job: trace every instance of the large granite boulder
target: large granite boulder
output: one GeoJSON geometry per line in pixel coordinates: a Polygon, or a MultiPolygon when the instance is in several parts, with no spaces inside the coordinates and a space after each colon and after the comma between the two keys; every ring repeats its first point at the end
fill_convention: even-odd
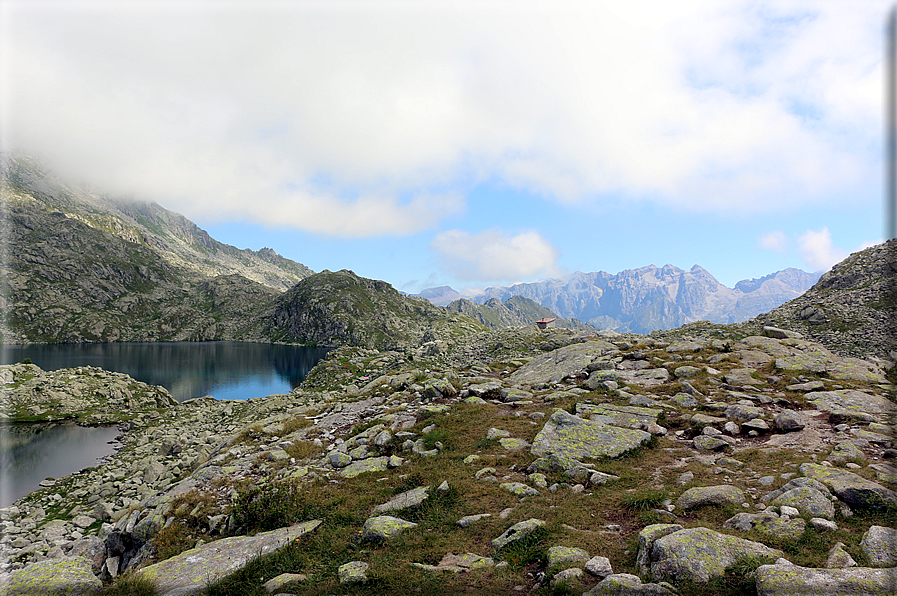
{"type": "Polygon", "coordinates": [[[760,543],[716,532],[707,528],[698,527],[680,530],[662,537],[654,541],[649,555],[651,576],[656,581],[664,580],[675,581],[692,581],[698,583],[705,583],[713,577],[725,575],[726,569],[744,556],[768,557],[774,559],[784,556],[782,551],[770,548],[760,543]]]}
{"type": "Polygon", "coordinates": [[[314,530],[321,524],[321,520],[312,520],[284,528],[258,534],[254,536],[238,536],[215,541],[184,552],[174,557],[141,569],[138,573],[154,582],[160,596],[189,596],[203,594],[207,586],[243,567],[253,559],[278,549],[314,530]]]}
{"type": "Polygon", "coordinates": [[[852,507],[877,510],[892,509],[897,509],[897,494],[877,483],[845,470],[816,464],[804,463],[799,468],[802,475],[819,481],[830,489],[842,501],[852,507]]]}
{"type": "Polygon", "coordinates": [[[647,444],[651,439],[650,433],[634,429],[623,428],[583,419],[562,410],[556,410],[549,418],[543,428],[534,439],[531,451],[534,455],[557,458],[567,468],[572,467],[577,460],[602,457],[617,457],[626,452],[647,444]]]}
{"type": "Polygon", "coordinates": [[[897,529],[874,525],[872,525],[863,536],[860,545],[873,567],[891,567],[897,565],[897,529]]]}
{"type": "Polygon", "coordinates": [[[617,350],[617,346],[602,340],[593,340],[566,346],[535,357],[512,374],[509,379],[512,384],[521,385],[537,386],[558,383],[565,378],[578,375],[594,360],[604,354],[617,350]]]}
{"type": "Polygon", "coordinates": [[[834,391],[820,391],[811,393],[808,397],[808,402],[814,405],[818,410],[827,412],[838,417],[847,419],[854,418],[867,421],[870,417],[880,422],[887,423],[889,418],[897,413],[897,405],[883,397],[852,389],[843,389],[834,391]]]}
{"type": "Polygon", "coordinates": [[[773,499],[771,503],[773,505],[780,506],[784,505],[794,507],[799,511],[801,515],[808,517],[821,517],[826,519],[833,520],[835,512],[834,507],[827,491],[824,493],[810,486],[803,486],[790,489],[773,499]]]}
{"type": "Polygon", "coordinates": [[[13,572],[6,582],[0,584],[0,593],[9,596],[77,596],[98,594],[102,588],[102,582],[93,574],[91,561],[84,557],[78,556],[46,560],[31,564],[22,569],[13,572]]]}
{"type": "Polygon", "coordinates": [[[745,500],[745,493],[736,487],[729,485],[717,485],[719,486],[699,487],[694,487],[687,490],[680,496],[676,503],[676,507],[680,509],[686,510],[707,505],[731,505],[740,506],[745,500]]]}
{"type": "Polygon", "coordinates": [[[762,565],[755,572],[757,596],[893,596],[897,587],[897,568],[879,569],[855,567],[840,569],[807,568],[794,565],[781,558],[773,565],[762,565]]]}

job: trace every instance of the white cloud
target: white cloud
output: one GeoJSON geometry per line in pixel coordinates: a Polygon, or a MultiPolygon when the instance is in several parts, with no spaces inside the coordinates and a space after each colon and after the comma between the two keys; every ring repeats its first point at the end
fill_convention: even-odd
{"type": "Polygon", "coordinates": [[[831,234],[826,226],[817,231],[808,230],[798,237],[799,251],[802,258],[812,267],[814,271],[827,270],[848,256],[847,251],[833,245],[831,234]]]}
{"type": "Polygon", "coordinates": [[[784,253],[788,245],[788,240],[785,234],[780,230],[776,230],[762,236],[758,241],[757,247],[784,253]]]}
{"type": "Polygon", "coordinates": [[[472,234],[458,229],[454,229],[438,233],[430,246],[440,257],[443,267],[460,279],[483,281],[506,281],[530,277],[537,274],[554,275],[558,270],[557,263],[560,253],[552,244],[535,231],[528,231],[512,236],[495,229],[472,234]]]}
{"type": "Polygon", "coordinates": [[[447,3],[122,2],[4,3],[0,38],[3,148],[18,147],[43,155],[64,174],[74,173],[102,188],[153,199],[195,218],[201,215],[280,223],[333,235],[409,234],[431,227],[464,207],[459,197],[446,198],[444,190],[491,178],[568,202],[587,201],[608,192],[701,210],[751,212],[801,208],[879,180],[881,29],[888,3],[693,0],[682,2],[447,3]]]}

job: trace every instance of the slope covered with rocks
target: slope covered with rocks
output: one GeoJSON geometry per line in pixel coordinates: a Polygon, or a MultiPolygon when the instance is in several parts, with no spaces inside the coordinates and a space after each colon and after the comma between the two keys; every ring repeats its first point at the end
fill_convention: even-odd
{"type": "Polygon", "coordinates": [[[150,582],[164,594],[333,594],[458,593],[481,594],[794,594],[822,582],[848,594],[889,594],[897,578],[891,529],[897,519],[892,425],[896,407],[880,365],[842,356],[791,332],[770,328],[755,336],[727,329],[713,337],[681,335],[671,341],[638,335],[580,334],[566,330],[510,329],[475,333],[401,351],[346,346],[333,351],[293,393],[235,403],[202,398],[132,419],[121,450],[104,466],[58,480],[0,513],[9,594],[23,586],[48,586],[48,573],[63,583],[112,581],[119,587],[150,582]]]}
{"type": "Polygon", "coordinates": [[[531,325],[542,319],[554,319],[554,327],[583,330],[597,330],[590,325],[574,319],[564,319],[552,311],[527,298],[520,296],[513,296],[503,302],[495,298],[490,298],[480,305],[463,298],[455,300],[444,306],[447,310],[468,315],[490,328],[495,329],[506,327],[515,327],[531,325]]]}

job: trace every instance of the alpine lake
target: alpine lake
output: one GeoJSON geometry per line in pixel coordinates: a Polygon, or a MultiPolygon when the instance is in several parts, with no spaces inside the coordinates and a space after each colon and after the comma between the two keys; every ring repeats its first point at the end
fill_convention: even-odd
{"type": "MultiPolygon", "coordinates": [[[[129,375],[138,381],[165,387],[176,401],[209,395],[219,399],[246,399],[290,392],[327,353],[327,348],[240,342],[147,342],[142,343],[68,344],[41,344],[0,347],[0,364],[12,364],[27,359],[44,370],[92,366],[129,375]]],[[[56,478],[96,465],[116,449],[117,427],[83,427],[72,424],[0,424],[0,507],[7,507],[23,496],[37,489],[45,478],[56,478]]]]}

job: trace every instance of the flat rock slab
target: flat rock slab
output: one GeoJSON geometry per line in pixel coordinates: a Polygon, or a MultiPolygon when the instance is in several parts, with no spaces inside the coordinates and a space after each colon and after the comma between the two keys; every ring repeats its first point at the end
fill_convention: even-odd
{"type": "Polygon", "coordinates": [[[102,582],[93,574],[91,562],[87,558],[78,556],[46,560],[34,563],[12,573],[8,580],[0,585],[0,593],[10,596],[75,596],[99,594],[102,588],[102,582]]]}
{"type": "Polygon", "coordinates": [[[597,404],[579,403],[575,406],[577,415],[584,418],[588,417],[592,420],[623,427],[643,429],[656,422],[662,410],[635,406],[625,406],[606,403],[597,404]]]}
{"type": "Polygon", "coordinates": [[[411,522],[398,518],[390,516],[378,516],[367,519],[364,523],[361,536],[362,540],[374,541],[385,540],[399,534],[405,530],[416,527],[417,523],[411,522]]]}
{"type": "Polygon", "coordinates": [[[830,413],[842,413],[846,418],[851,414],[857,414],[862,420],[871,415],[883,423],[888,423],[888,417],[897,413],[897,405],[883,397],[852,389],[845,389],[833,391],[818,391],[808,395],[808,401],[816,406],[818,410],[830,413]]]}
{"type": "Polygon", "coordinates": [[[460,555],[455,555],[452,553],[447,553],[437,565],[429,565],[418,563],[411,563],[415,567],[433,572],[447,571],[455,573],[469,572],[473,570],[494,566],[494,559],[481,556],[474,553],[467,553],[460,555]]]}
{"type": "Polygon", "coordinates": [[[615,376],[619,379],[624,381],[628,384],[632,384],[639,385],[643,387],[650,387],[660,385],[666,383],[670,378],[670,374],[668,370],[664,368],[647,368],[649,369],[625,371],[616,371],[615,376]]]}
{"type": "Polygon", "coordinates": [[[345,478],[352,478],[363,473],[374,472],[382,472],[388,470],[389,466],[389,456],[380,456],[353,462],[340,470],[340,475],[345,478]]]}
{"type": "Polygon", "coordinates": [[[374,508],[374,513],[383,513],[391,511],[399,511],[408,508],[418,506],[428,498],[429,494],[429,487],[424,486],[415,488],[401,493],[397,495],[384,504],[379,505],[374,508]]]}
{"type": "Polygon", "coordinates": [[[621,428],[584,419],[562,410],[556,410],[549,418],[543,428],[534,439],[531,451],[535,456],[553,456],[566,467],[573,466],[575,461],[585,458],[617,457],[626,452],[648,443],[651,439],[650,433],[635,429],[621,428]]]}
{"type": "Polygon", "coordinates": [[[499,550],[512,543],[529,535],[539,528],[545,525],[545,521],[538,519],[533,518],[519,522],[509,528],[498,537],[491,541],[491,545],[494,549],[499,550]]]}
{"type": "Polygon", "coordinates": [[[694,487],[687,490],[682,494],[676,502],[677,508],[686,510],[707,505],[724,505],[729,504],[738,506],[745,501],[745,493],[736,487],[729,485],[717,485],[719,486],[699,487],[694,487]]]}
{"type": "Polygon", "coordinates": [[[512,374],[509,379],[512,384],[533,386],[557,383],[567,377],[575,375],[584,369],[595,359],[602,355],[619,349],[614,345],[602,340],[598,340],[569,345],[535,357],[512,374]]]}
{"type": "Polygon", "coordinates": [[[897,509],[897,494],[879,484],[866,479],[856,474],[841,469],[815,464],[804,463],[798,468],[803,476],[817,480],[832,490],[839,499],[850,506],[865,509],[883,510],[888,509],[897,509]]]}
{"type": "Polygon", "coordinates": [[[764,556],[776,559],[783,556],[782,551],[770,548],[760,543],[713,531],[707,528],[698,527],[681,530],[655,540],[651,548],[650,563],[651,575],[654,580],[707,582],[713,577],[725,575],[725,570],[743,556],[764,556]]]}
{"type": "Polygon", "coordinates": [[[154,582],[160,596],[190,596],[204,594],[208,584],[216,581],[243,567],[249,562],[257,557],[274,551],[314,530],[321,524],[321,520],[312,520],[284,528],[258,534],[254,536],[242,536],[227,538],[203,545],[161,562],[141,569],[138,573],[154,582]]]}
{"type": "Polygon", "coordinates": [[[756,571],[756,586],[758,596],[878,596],[893,595],[897,586],[897,568],[882,569],[864,568],[831,569],[799,567],[783,560],[773,565],[762,565],[756,571]]]}

